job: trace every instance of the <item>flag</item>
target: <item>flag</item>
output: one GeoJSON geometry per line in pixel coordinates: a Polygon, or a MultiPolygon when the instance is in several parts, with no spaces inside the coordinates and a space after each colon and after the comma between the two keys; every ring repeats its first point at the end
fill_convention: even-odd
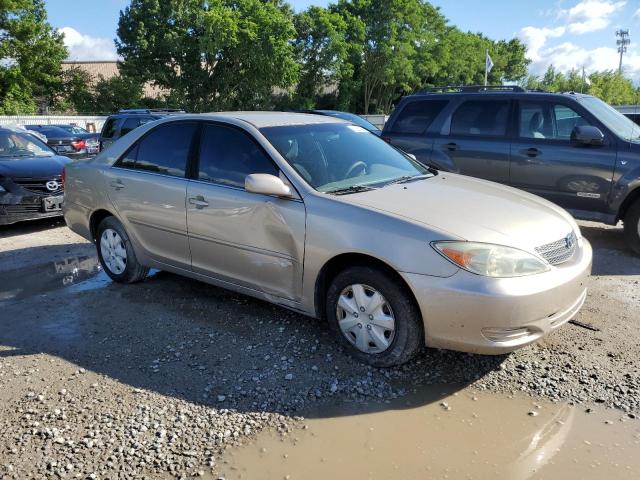
{"type": "Polygon", "coordinates": [[[486,70],[487,73],[491,72],[492,68],[493,68],[494,64],[487,50],[486,57],[486,62],[485,66],[486,70]]]}

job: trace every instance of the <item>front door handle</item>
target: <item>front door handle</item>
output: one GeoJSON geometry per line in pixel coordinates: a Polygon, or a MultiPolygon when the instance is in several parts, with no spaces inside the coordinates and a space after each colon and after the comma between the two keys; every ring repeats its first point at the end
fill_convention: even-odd
{"type": "Polygon", "coordinates": [[[124,188],[125,186],[120,179],[113,181],[109,184],[116,190],[120,190],[124,188]]]}
{"type": "Polygon", "coordinates": [[[456,143],[452,142],[449,143],[444,146],[450,151],[454,151],[458,149],[458,145],[456,143]]]}
{"type": "Polygon", "coordinates": [[[534,147],[522,150],[521,151],[522,154],[528,156],[526,157],[532,158],[536,157],[542,153],[539,149],[535,148],[532,148],[534,147]]]}
{"type": "Polygon", "coordinates": [[[193,205],[198,209],[202,209],[209,206],[209,203],[205,200],[203,196],[199,195],[198,196],[189,198],[189,200],[188,198],[189,204],[193,205]]]}

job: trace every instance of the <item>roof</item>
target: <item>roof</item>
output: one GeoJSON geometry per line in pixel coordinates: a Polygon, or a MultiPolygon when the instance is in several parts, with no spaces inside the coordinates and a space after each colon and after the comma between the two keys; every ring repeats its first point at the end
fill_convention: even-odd
{"type": "Polygon", "coordinates": [[[203,116],[209,116],[218,118],[222,117],[231,118],[244,121],[251,124],[257,128],[294,125],[311,124],[348,123],[335,117],[312,114],[285,112],[249,111],[247,112],[214,112],[207,114],[203,114],[203,116]]]}

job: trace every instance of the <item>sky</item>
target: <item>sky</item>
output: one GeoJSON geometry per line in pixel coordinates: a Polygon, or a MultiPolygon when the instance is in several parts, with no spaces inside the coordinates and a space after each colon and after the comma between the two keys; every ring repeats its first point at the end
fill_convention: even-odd
{"type": "MultiPolygon", "coordinates": [[[[433,4],[439,7],[450,23],[466,31],[480,32],[493,39],[509,39],[518,36],[527,46],[527,56],[531,59],[530,72],[534,74],[542,74],[550,64],[563,71],[584,67],[587,73],[597,70],[617,69],[619,58],[616,49],[616,30],[622,28],[630,30],[631,44],[624,60],[624,72],[640,83],[640,0],[538,0],[534,1],[516,0],[432,0],[433,4]]],[[[69,48],[71,60],[99,60],[116,59],[117,55],[113,44],[120,10],[129,5],[129,0],[45,0],[51,24],[65,33],[65,42],[69,48]]],[[[327,5],[329,0],[289,0],[296,11],[302,10],[311,5],[327,5]]]]}

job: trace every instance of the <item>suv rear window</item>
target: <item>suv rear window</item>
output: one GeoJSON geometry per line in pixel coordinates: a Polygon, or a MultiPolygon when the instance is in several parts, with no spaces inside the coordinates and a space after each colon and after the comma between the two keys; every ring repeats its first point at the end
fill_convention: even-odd
{"type": "Polygon", "coordinates": [[[445,100],[420,100],[407,103],[403,109],[399,113],[390,129],[391,132],[398,133],[405,133],[414,134],[423,133],[449,102],[445,100]]]}
{"type": "Polygon", "coordinates": [[[468,101],[462,104],[454,113],[451,120],[450,135],[456,135],[487,136],[505,136],[507,130],[510,102],[506,100],[502,101],[494,100],[482,100],[478,101],[468,101]]]}

